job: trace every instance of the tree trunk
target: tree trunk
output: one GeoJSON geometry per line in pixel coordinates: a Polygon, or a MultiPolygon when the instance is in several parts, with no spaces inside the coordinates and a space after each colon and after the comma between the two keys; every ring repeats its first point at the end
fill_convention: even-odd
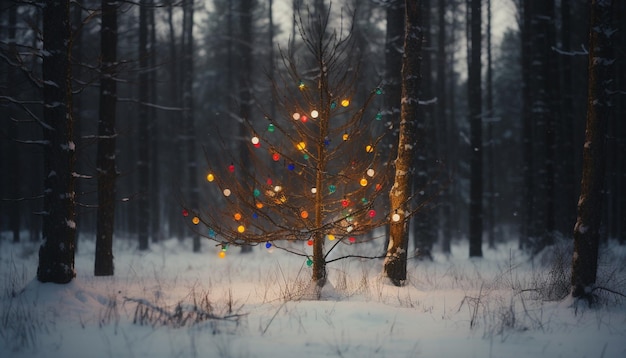
{"type": "Polygon", "coordinates": [[[42,282],[69,283],[75,276],[74,264],[76,227],[75,222],[74,175],[75,147],[72,141],[73,121],[71,99],[70,51],[69,47],[71,36],[69,16],[69,1],[46,1],[43,5],[43,48],[44,52],[42,68],[44,105],[42,126],[46,145],[44,153],[44,176],[43,242],[39,251],[39,264],[37,272],[37,279],[42,282]]]}
{"type": "Polygon", "coordinates": [[[605,146],[606,128],[611,115],[611,105],[609,95],[610,90],[613,86],[613,65],[614,61],[610,37],[615,29],[611,28],[611,13],[612,1],[592,0],[590,16],[588,67],[588,91],[585,142],[583,148],[583,168],[581,184],[581,191],[578,203],[578,216],[574,229],[574,251],[572,265],[572,296],[591,300],[593,287],[596,281],[597,266],[605,172],[605,146]]]}
{"type": "Polygon", "coordinates": [[[451,183],[449,183],[452,173],[450,160],[449,137],[449,131],[447,111],[446,80],[447,80],[446,71],[447,67],[446,54],[446,22],[445,18],[446,10],[446,0],[438,0],[438,6],[437,12],[438,16],[437,45],[437,70],[436,93],[437,100],[436,111],[436,120],[439,124],[439,132],[438,139],[441,150],[439,155],[445,166],[444,173],[444,184],[445,188],[441,193],[440,218],[439,222],[442,232],[442,251],[447,254],[450,253],[450,241],[451,231],[449,226],[451,207],[451,183]]]}
{"type": "Polygon", "coordinates": [[[482,127],[482,101],[481,78],[481,0],[471,0],[471,17],[470,21],[471,35],[471,52],[468,57],[468,91],[471,153],[470,154],[470,170],[469,239],[470,243],[469,248],[469,257],[482,257],[483,204],[482,203],[483,198],[482,173],[483,168],[482,127]]]}
{"type": "MultiPolygon", "coordinates": [[[[268,52],[269,72],[268,76],[271,83],[275,83],[275,70],[274,37],[273,7],[273,0],[269,0],[268,5],[268,19],[269,23],[268,40],[268,52]]],[[[274,118],[276,111],[276,106],[274,101],[270,101],[270,108],[269,112],[270,114],[270,118],[274,118]]]]}
{"type": "Polygon", "coordinates": [[[408,221],[411,210],[409,199],[414,172],[411,167],[415,153],[413,149],[420,138],[418,118],[421,54],[423,36],[420,18],[421,12],[421,1],[406,0],[405,5],[405,22],[404,55],[402,59],[402,87],[401,118],[397,157],[395,161],[395,180],[389,194],[391,220],[389,234],[389,244],[384,266],[384,272],[394,285],[401,286],[406,279],[406,273],[408,241],[408,221]]]}
{"type": "Polygon", "coordinates": [[[544,160],[545,180],[545,230],[542,236],[542,242],[539,249],[554,243],[554,238],[556,226],[555,221],[555,138],[555,126],[557,114],[559,90],[559,73],[558,58],[554,54],[552,48],[556,42],[555,35],[555,6],[554,1],[544,1],[544,19],[545,25],[544,29],[546,40],[542,51],[544,59],[545,72],[545,101],[547,105],[547,109],[545,119],[545,156],[544,160]]]}
{"type": "MultiPolygon", "coordinates": [[[[240,119],[239,128],[240,138],[246,138],[248,131],[245,123],[250,120],[251,96],[251,88],[252,84],[250,84],[252,68],[252,42],[253,44],[252,26],[253,0],[240,0],[239,16],[240,36],[238,49],[240,62],[238,77],[239,87],[239,115],[240,119]]],[[[239,142],[239,158],[242,168],[250,168],[250,158],[247,146],[239,142]]],[[[241,247],[241,253],[252,252],[252,246],[243,244],[241,247]]]]}
{"type": "Polygon", "coordinates": [[[494,121],[493,90],[492,50],[491,36],[492,32],[492,4],[491,0],[487,0],[487,30],[486,39],[487,43],[486,47],[487,53],[486,94],[487,138],[487,144],[486,148],[487,170],[486,176],[487,186],[486,205],[485,212],[486,216],[485,221],[488,245],[491,250],[495,248],[495,199],[494,150],[493,123],[494,121]]]}
{"type": "MultiPolygon", "coordinates": [[[[198,207],[198,200],[199,190],[197,180],[196,141],[194,115],[193,90],[193,68],[194,64],[193,57],[193,26],[194,4],[194,0],[184,0],[183,7],[182,60],[182,87],[183,121],[185,128],[187,159],[188,190],[191,207],[198,207]]],[[[200,236],[192,231],[192,242],[193,252],[200,252],[201,246],[200,236]]]]}
{"type": "Polygon", "coordinates": [[[151,0],[141,0],[139,6],[139,73],[138,84],[139,88],[138,141],[138,161],[137,165],[138,175],[138,188],[139,198],[138,202],[139,208],[137,218],[137,223],[139,250],[147,250],[149,247],[150,220],[149,185],[149,180],[150,148],[148,108],[146,104],[149,102],[148,63],[148,8],[151,4],[151,0]]]}
{"type": "Polygon", "coordinates": [[[532,47],[531,34],[531,1],[527,0],[522,0],[522,5],[521,9],[522,14],[521,43],[522,49],[521,53],[522,87],[522,165],[521,169],[523,180],[522,211],[522,221],[519,245],[520,249],[525,249],[529,246],[531,234],[531,227],[534,220],[533,206],[534,198],[534,188],[535,184],[533,178],[533,136],[532,125],[530,71],[532,47]]]}
{"type": "MultiPolygon", "coordinates": [[[[571,223],[576,219],[576,197],[577,177],[575,160],[577,156],[572,154],[576,152],[574,146],[576,138],[573,123],[576,123],[574,113],[574,95],[572,63],[572,56],[559,56],[561,75],[560,107],[559,114],[556,125],[556,143],[558,143],[557,152],[562,154],[555,160],[555,179],[560,189],[560,195],[555,199],[557,203],[555,218],[556,227],[559,232],[566,233],[571,229],[571,223]]],[[[561,2],[561,45],[564,52],[571,51],[572,28],[571,23],[571,2],[561,2]]]]}
{"type": "MultiPolygon", "coordinates": [[[[16,199],[20,197],[21,191],[20,184],[23,182],[16,177],[21,173],[21,157],[17,142],[18,136],[17,122],[15,116],[14,105],[8,106],[8,129],[7,133],[9,141],[9,154],[5,157],[8,163],[7,174],[9,192],[16,199]]],[[[23,211],[23,204],[19,201],[15,201],[8,210],[9,226],[12,233],[14,243],[20,242],[21,220],[21,214],[23,211]]],[[[8,40],[9,38],[8,50],[9,56],[17,56],[16,37],[16,32],[17,4],[13,4],[9,9],[8,40]]],[[[16,75],[17,69],[13,66],[9,66],[6,75],[6,82],[9,86],[16,83],[16,75]]]]}
{"type": "MultiPolygon", "coordinates": [[[[168,27],[169,37],[168,41],[169,51],[169,63],[168,67],[169,77],[171,83],[168,94],[169,95],[172,107],[182,107],[180,92],[181,92],[180,65],[177,61],[178,53],[176,46],[176,36],[174,24],[174,16],[173,11],[174,7],[173,0],[169,0],[168,7],[168,27]]],[[[182,240],[184,235],[183,221],[180,215],[180,209],[178,203],[178,191],[173,187],[180,186],[183,181],[184,177],[183,161],[178,158],[173,158],[171,164],[176,173],[181,173],[179,180],[172,178],[168,183],[168,200],[169,236],[182,240]]],[[[181,126],[182,116],[181,112],[176,112],[173,116],[174,120],[169,123],[167,128],[170,132],[169,145],[178,148],[183,148],[184,144],[182,140],[181,126]]]]}
{"type": "MultiPolygon", "coordinates": [[[[387,4],[386,15],[387,22],[386,33],[385,56],[385,118],[387,123],[393,126],[394,129],[398,127],[399,123],[402,88],[401,84],[402,58],[402,47],[404,39],[404,25],[405,9],[403,0],[392,0],[387,4]]],[[[395,153],[397,149],[397,140],[395,131],[392,136],[386,136],[384,140],[387,141],[386,146],[390,148],[395,153]]],[[[385,228],[386,240],[384,248],[385,253],[389,245],[389,224],[385,228]]]]}
{"type": "MultiPolygon", "coordinates": [[[[156,107],[152,106],[149,110],[149,116],[152,120],[149,129],[151,161],[150,170],[150,199],[151,203],[150,224],[150,232],[152,243],[162,241],[163,237],[163,221],[161,217],[162,206],[161,163],[161,157],[159,149],[163,143],[163,139],[160,135],[161,131],[159,124],[160,122],[157,113],[156,107]]],[[[150,69],[149,76],[149,101],[154,104],[158,102],[157,93],[157,45],[155,19],[155,7],[150,7],[148,15],[148,19],[150,31],[150,44],[151,54],[149,58],[149,65],[150,69]]]]}
{"type": "MultiPolygon", "coordinates": [[[[615,181],[616,183],[616,191],[615,195],[617,203],[616,218],[617,224],[615,236],[622,245],[626,244],[626,124],[622,119],[616,122],[616,135],[620,138],[616,153],[617,161],[615,171],[617,177],[615,181]]],[[[626,89],[626,53],[622,52],[617,63],[617,88],[626,89]]],[[[615,4],[616,11],[612,12],[617,15],[616,23],[622,24],[626,23],[626,2],[621,1],[615,4]]],[[[615,118],[626,118],[626,101],[622,100],[616,102],[616,111],[615,118]]],[[[621,48],[626,48],[626,34],[624,30],[620,30],[616,35],[618,43],[614,46],[621,48]]]]}
{"type": "Polygon", "coordinates": [[[115,163],[116,151],[116,110],[117,90],[115,77],[116,73],[117,49],[117,4],[108,0],[102,0],[101,5],[102,10],[101,31],[101,61],[99,118],[98,133],[97,163],[98,195],[97,226],[95,254],[95,267],[94,272],[96,276],[114,275],[112,245],[113,241],[116,183],[117,172],[115,163]]]}
{"type": "MultiPolygon", "coordinates": [[[[428,204],[428,200],[431,200],[432,190],[431,186],[438,185],[437,177],[439,169],[436,164],[437,160],[437,154],[436,127],[433,119],[434,105],[420,105],[418,115],[421,119],[418,124],[420,133],[417,139],[417,147],[413,149],[419,154],[413,156],[414,166],[416,172],[412,186],[412,192],[416,199],[424,207],[412,217],[413,235],[413,240],[415,248],[415,258],[432,260],[431,252],[437,237],[437,228],[435,224],[435,211],[433,205],[428,204]]],[[[427,101],[434,97],[433,90],[432,51],[435,47],[430,45],[422,49],[421,71],[420,98],[427,101]]],[[[426,44],[432,44],[430,15],[431,11],[431,0],[422,0],[423,10],[421,14],[423,30],[422,35],[426,44]]]]}

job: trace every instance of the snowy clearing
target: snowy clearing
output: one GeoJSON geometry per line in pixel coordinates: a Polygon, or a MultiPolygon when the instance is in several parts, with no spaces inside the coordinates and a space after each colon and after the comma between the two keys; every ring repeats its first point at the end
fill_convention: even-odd
{"type": "MultiPolygon", "coordinates": [[[[94,243],[81,240],[76,260],[77,278],[68,285],[42,284],[35,280],[38,246],[31,243],[12,244],[4,240],[0,242],[0,268],[2,272],[0,312],[0,356],[9,357],[335,357],[626,357],[626,312],[622,298],[601,292],[602,307],[593,310],[569,300],[543,300],[554,294],[554,283],[565,277],[572,257],[566,249],[538,258],[532,262],[512,245],[499,247],[498,251],[484,249],[485,259],[467,260],[467,245],[454,245],[451,258],[435,254],[435,262],[410,261],[410,282],[403,288],[392,286],[380,277],[382,260],[343,260],[329,265],[330,286],[324,291],[328,297],[321,301],[298,300],[308,284],[310,271],[302,259],[281,251],[270,252],[260,246],[250,254],[239,254],[238,249],[232,247],[224,260],[218,257],[219,248],[204,242],[204,253],[192,254],[190,245],[172,239],[154,246],[147,252],[137,252],[135,242],[117,240],[115,247],[115,277],[93,277],[94,243]]],[[[625,292],[625,247],[613,246],[605,251],[599,277],[606,287],[625,292]]],[[[341,247],[342,251],[376,249],[367,244],[341,247]]]]}

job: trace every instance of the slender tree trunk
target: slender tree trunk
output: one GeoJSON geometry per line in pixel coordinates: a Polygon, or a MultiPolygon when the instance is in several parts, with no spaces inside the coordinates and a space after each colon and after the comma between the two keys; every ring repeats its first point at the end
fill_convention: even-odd
{"type": "Polygon", "coordinates": [[[440,157],[445,166],[444,189],[441,195],[440,216],[439,224],[441,228],[442,236],[442,251],[445,253],[450,253],[450,241],[451,231],[449,225],[451,210],[451,186],[450,179],[452,175],[450,159],[449,136],[449,131],[447,111],[446,80],[447,63],[446,58],[446,21],[445,17],[446,11],[446,0],[438,0],[438,7],[437,11],[438,15],[437,52],[437,72],[436,93],[437,99],[436,116],[436,120],[439,124],[439,134],[438,138],[440,150],[440,157]]]}
{"type": "Polygon", "coordinates": [[[533,206],[535,190],[534,191],[533,168],[533,136],[532,125],[530,71],[532,47],[531,34],[531,0],[522,0],[522,5],[521,9],[522,15],[521,43],[522,49],[521,53],[522,87],[522,168],[521,168],[523,179],[522,212],[522,221],[519,246],[522,250],[528,248],[530,242],[531,232],[531,227],[534,220],[533,206]]]}
{"type": "Polygon", "coordinates": [[[556,147],[555,136],[555,126],[559,101],[558,99],[560,91],[559,86],[559,75],[558,58],[553,53],[552,49],[556,42],[555,33],[555,6],[554,1],[545,1],[545,34],[547,41],[543,50],[545,54],[546,78],[546,102],[548,106],[546,114],[545,147],[545,155],[544,166],[546,175],[545,176],[546,224],[545,231],[543,234],[543,243],[542,247],[553,244],[556,226],[555,219],[555,197],[556,193],[555,182],[555,151],[556,147]]]}
{"type": "MultiPolygon", "coordinates": [[[[320,73],[318,81],[318,92],[319,108],[321,108],[319,130],[316,146],[317,150],[316,174],[315,183],[317,190],[315,196],[315,227],[319,228],[323,227],[325,214],[323,211],[325,201],[322,188],[326,187],[328,167],[327,150],[323,139],[328,137],[329,127],[330,110],[328,105],[331,100],[331,96],[329,88],[329,75],[324,56],[323,39],[325,27],[323,29],[320,22],[320,27],[313,30],[316,31],[315,36],[319,36],[318,50],[316,54],[317,58],[317,63],[320,73]]],[[[327,280],[326,259],[324,252],[325,237],[322,230],[316,230],[313,236],[312,280],[318,289],[324,286],[327,280]]],[[[323,16],[318,11],[317,16],[323,16]]]]}
{"type": "Polygon", "coordinates": [[[605,145],[607,124],[611,117],[611,105],[609,95],[614,79],[613,74],[614,58],[610,36],[616,30],[611,27],[611,13],[612,1],[598,0],[592,0],[591,5],[590,18],[588,68],[588,85],[587,114],[585,134],[585,142],[583,148],[583,170],[581,184],[581,191],[578,203],[578,216],[574,229],[574,251],[572,265],[572,296],[591,300],[596,279],[601,218],[603,202],[603,190],[605,174],[605,145]]]}
{"type": "MultiPolygon", "coordinates": [[[[22,181],[17,178],[21,170],[20,152],[16,141],[18,134],[17,122],[14,116],[13,106],[8,106],[8,138],[11,142],[8,145],[10,149],[7,156],[8,168],[12,174],[7,175],[9,191],[15,198],[19,197],[21,192],[20,185],[22,181]]],[[[8,209],[9,224],[12,234],[14,243],[20,242],[21,220],[21,214],[24,210],[21,202],[17,201],[8,209]]],[[[16,32],[17,4],[13,4],[9,9],[8,37],[9,41],[8,48],[9,55],[13,56],[17,55],[16,40],[16,32]]],[[[13,66],[9,66],[6,75],[6,82],[9,86],[16,83],[16,73],[17,69],[13,66]]]]}
{"type": "MultiPolygon", "coordinates": [[[[182,75],[182,103],[184,108],[183,115],[183,121],[185,128],[187,159],[188,190],[191,207],[198,207],[198,197],[199,193],[197,173],[197,161],[194,113],[193,90],[193,69],[194,63],[193,58],[194,54],[193,41],[193,30],[194,0],[185,0],[183,3],[183,14],[182,55],[183,53],[181,77],[182,75]]],[[[200,252],[201,246],[200,236],[196,233],[192,233],[192,238],[193,252],[200,252]]]]}
{"type": "MultiPolygon", "coordinates": [[[[151,149],[150,150],[151,155],[150,176],[150,193],[151,209],[150,220],[150,230],[152,242],[160,242],[163,238],[163,223],[161,210],[162,206],[162,193],[160,167],[161,169],[161,158],[159,149],[163,143],[163,139],[160,135],[161,131],[159,124],[160,123],[155,106],[149,108],[149,116],[152,120],[149,131],[151,149]]],[[[157,94],[157,45],[155,19],[155,7],[150,7],[148,15],[148,19],[150,31],[150,45],[151,53],[149,59],[149,65],[150,69],[149,76],[149,93],[150,103],[154,104],[158,101],[157,94]]]]}
{"type": "Polygon", "coordinates": [[[494,249],[495,245],[495,181],[494,168],[495,164],[494,159],[494,150],[493,123],[494,119],[493,92],[492,50],[491,36],[492,30],[492,23],[491,0],[487,0],[487,30],[486,39],[487,43],[486,48],[487,52],[486,97],[487,131],[487,139],[486,154],[487,164],[486,177],[487,185],[486,206],[485,210],[486,214],[485,223],[487,227],[487,237],[489,248],[494,249]]]}
{"type": "MultiPolygon", "coordinates": [[[[269,69],[269,78],[271,83],[274,83],[275,79],[275,68],[274,37],[274,33],[273,10],[273,0],[269,0],[268,9],[269,30],[268,37],[268,43],[269,49],[268,53],[269,69]]],[[[270,103],[270,117],[275,119],[276,111],[276,107],[273,99],[270,103]]]]}
{"type": "MultiPolygon", "coordinates": [[[[577,174],[575,168],[575,150],[574,145],[576,138],[574,128],[575,119],[573,110],[574,106],[573,87],[572,56],[559,56],[561,73],[560,108],[560,115],[556,124],[556,141],[559,145],[558,148],[559,158],[555,160],[556,180],[560,189],[561,194],[556,200],[558,204],[556,210],[556,229],[565,234],[571,227],[571,223],[576,219],[576,200],[577,174]]],[[[567,52],[571,51],[572,28],[571,23],[571,2],[561,2],[561,44],[563,51],[567,52]]]]}
{"type": "MultiPolygon", "coordinates": [[[[616,233],[614,235],[622,245],[626,244],[626,123],[621,119],[616,122],[616,134],[619,139],[616,153],[617,161],[615,170],[616,176],[616,190],[615,195],[617,203],[617,209],[615,214],[617,223],[616,233]]],[[[626,53],[622,52],[616,64],[617,68],[616,81],[617,88],[622,90],[626,89],[626,53]]],[[[616,23],[621,24],[626,23],[626,2],[618,1],[615,5],[616,23]]],[[[626,118],[626,101],[622,100],[616,100],[615,114],[616,118],[626,118]]],[[[617,43],[613,46],[623,49],[626,48],[626,34],[624,29],[615,34],[617,43]]],[[[623,100],[625,95],[621,94],[623,100]]]]}
{"type": "MultiPolygon", "coordinates": [[[[252,84],[250,83],[252,70],[252,45],[253,41],[252,26],[253,0],[240,0],[239,16],[240,36],[238,49],[240,62],[238,77],[239,87],[239,115],[240,119],[239,128],[240,138],[246,138],[248,130],[245,124],[250,118],[251,98],[251,88],[252,84]]],[[[246,168],[250,167],[250,158],[247,146],[239,142],[239,157],[242,167],[246,168]]],[[[242,245],[240,251],[244,253],[252,251],[252,246],[248,245],[242,245]]]]}
{"type": "Polygon", "coordinates": [[[482,257],[483,206],[482,204],[483,196],[482,174],[483,166],[482,119],[481,58],[481,0],[471,0],[471,16],[470,20],[471,36],[471,52],[468,58],[468,90],[471,154],[470,152],[470,194],[469,217],[470,221],[469,230],[469,239],[470,243],[469,254],[470,257],[482,257]]]}
{"type": "MultiPolygon", "coordinates": [[[[169,88],[169,92],[170,102],[173,107],[182,107],[180,94],[181,90],[181,75],[179,70],[180,66],[177,60],[179,55],[176,46],[176,38],[173,9],[174,7],[173,0],[170,0],[168,6],[168,23],[169,37],[168,41],[169,51],[169,59],[168,70],[171,84],[169,88]]],[[[178,203],[177,190],[172,188],[182,186],[185,174],[183,162],[180,158],[173,158],[171,165],[176,173],[182,173],[178,179],[172,179],[169,183],[168,202],[169,233],[170,237],[175,237],[182,241],[184,235],[183,221],[181,217],[178,203]]],[[[169,124],[168,128],[170,132],[170,145],[178,148],[182,148],[184,144],[182,138],[181,130],[182,114],[178,112],[172,116],[176,119],[169,124]]]]}
{"type": "Polygon", "coordinates": [[[75,145],[72,141],[73,124],[70,64],[70,40],[69,1],[47,1],[41,4],[43,11],[43,49],[46,54],[43,58],[42,70],[44,107],[43,112],[43,130],[46,147],[44,153],[44,176],[43,242],[39,251],[39,263],[37,273],[37,279],[42,282],[69,283],[75,276],[74,264],[76,227],[75,223],[74,178],[75,145]]]}
{"type": "Polygon", "coordinates": [[[150,170],[149,166],[150,162],[149,113],[147,105],[149,101],[148,64],[148,8],[151,4],[151,0],[141,0],[139,6],[139,76],[138,80],[139,91],[138,160],[137,166],[138,170],[138,188],[139,198],[138,202],[139,208],[137,217],[139,250],[146,250],[149,248],[150,220],[150,205],[149,196],[150,170]]]}
{"type": "Polygon", "coordinates": [[[407,0],[405,4],[405,22],[404,55],[402,59],[402,87],[401,118],[397,157],[395,161],[395,180],[389,194],[391,219],[389,234],[389,244],[386,258],[384,264],[384,272],[393,284],[400,286],[406,279],[407,252],[408,246],[408,215],[411,211],[409,199],[414,172],[411,168],[413,162],[414,150],[419,139],[423,137],[420,132],[418,112],[419,100],[421,53],[423,36],[421,18],[422,5],[421,1],[407,0]]]}
{"type": "Polygon", "coordinates": [[[117,170],[116,165],[116,128],[115,130],[117,91],[116,81],[117,55],[117,4],[109,0],[102,0],[101,5],[102,12],[101,29],[101,54],[100,95],[98,132],[97,164],[98,196],[97,225],[94,272],[96,276],[105,276],[114,274],[112,246],[113,239],[117,170]]]}
{"type": "MultiPolygon", "coordinates": [[[[70,9],[71,13],[72,51],[71,64],[74,83],[84,81],[84,67],[83,63],[85,57],[83,47],[83,9],[82,5],[77,2],[73,2],[70,9]]],[[[76,168],[76,172],[80,174],[84,173],[88,170],[84,164],[86,161],[80,157],[84,144],[82,138],[82,132],[83,124],[86,119],[82,119],[82,103],[81,94],[82,88],[76,92],[80,93],[73,96],[72,102],[73,104],[72,108],[74,116],[74,137],[73,139],[77,149],[76,168]]],[[[95,224],[92,215],[87,215],[77,207],[75,218],[77,226],[75,242],[75,252],[79,252],[79,246],[81,230],[78,228],[93,228],[95,224]]],[[[75,183],[75,188],[77,201],[82,202],[87,201],[86,188],[85,181],[78,179],[75,183]]]]}

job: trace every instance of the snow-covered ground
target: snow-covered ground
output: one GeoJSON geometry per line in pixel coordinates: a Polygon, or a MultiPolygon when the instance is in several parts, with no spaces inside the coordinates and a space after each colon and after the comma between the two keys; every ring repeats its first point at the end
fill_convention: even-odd
{"type": "MultiPolygon", "coordinates": [[[[601,290],[602,307],[591,309],[567,299],[557,301],[544,299],[554,296],[548,283],[562,281],[571,257],[566,250],[531,261],[512,246],[501,245],[497,251],[484,249],[485,259],[467,260],[467,246],[455,245],[451,258],[435,254],[435,262],[409,262],[409,284],[401,288],[390,285],[380,275],[382,261],[349,259],[329,264],[329,296],[322,301],[297,300],[309,281],[310,271],[302,258],[277,250],[272,252],[260,247],[251,254],[239,254],[239,249],[231,248],[224,259],[218,257],[219,248],[205,242],[202,253],[194,254],[186,243],[170,240],[152,247],[148,252],[138,252],[135,243],[117,239],[115,247],[115,277],[93,277],[94,244],[82,240],[76,260],[77,278],[68,285],[42,284],[35,279],[38,246],[29,243],[13,244],[4,239],[0,244],[0,357],[287,357],[600,357],[626,357],[626,301],[601,290]],[[203,319],[202,313],[208,313],[220,319],[203,319]],[[554,257],[562,258],[561,265],[552,263],[554,257]]],[[[624,292],[626,287],[625,248],[614,245],[604,253],[599,280],[607,287],[624,292]]],[[[366,245],[340,247],[346,253],[355,250],[374,250],[366,245]]]]}

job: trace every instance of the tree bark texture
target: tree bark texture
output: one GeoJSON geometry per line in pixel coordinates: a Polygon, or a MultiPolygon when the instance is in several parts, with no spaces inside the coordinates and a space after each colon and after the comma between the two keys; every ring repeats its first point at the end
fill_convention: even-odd
{"type": "Polygon", "coordinates": [[[591,5],[590,18],[588,68],[588,96],[585,141],[583,149],[583,170],[581,184],[581,191],[578,203],[578,215],[574,230],[574,251],[572,265],[572,296],[590,299],[596,279],[599,243],[600,239],[600,226],[602,217],[603,189],[605,174],[605,145],[607,124],[611,115],[611,107],[609,93],[612,86],[614,61],[610,37],[614,31],[610,23],[612,1],[602,0],[592,0],[591,5]]]}
{"type": "MultiPolygon", "coordinates": [[[[404,38],[404,24],[405,13],[404,0],[392,0],[387,3],[386,16],[387,23],[386,32],[385,55],[385,118],[387,122],[397,128],[399,123],[401,98],[402,94],[401,78],[402,64],[402,49],[404,38]]],[[[386,145],[395,153],[397,149],[397,137],[394,131],[394,135],[385,137],[386,145]]],[[[389,225],[385,226],[386,234],[386,240],[384,248],[385,253],[389,244],[389,225]]]]}
{"type": "Polygon", "coordinates": [[[402,60],[402,84],[401,117],[397,157],[395,161],[395,179],[389,194],[391,219],[389,234],[389,244],[384,265],[384,272],[394,285],[402,285],[406,278],[406,273],[408,241],[408,224],[409,220],[411,184],[413,180],[414,172],[411,167],[414,162],[413,158],[419,137],[418,128],[418,117],[421,53],[423,36],[420,18],[421,12],[421,1],[407,1],[405,3],[405,24],[404,53],[402,60]],[[393,221],[394,214],[399,214],[399,220],[393,221]]]}
{"type": "Polygon", "coordinates": [[[42,282],[69,283],[75,276],[74,263],[76,227],[74,219],[75,213],[74,173],[75,147],[72,141],[73,121],[71,106],[70,45],[71,37],[69,15],[69,1],[46,1],[42,4],[43,12],[43,62],[42,66],[44,103],[42,128],[46,147],[44,153],[44,176],[43,242],[39,251],[39,263],[37,273],[37,279],[42,282]]]}
{"type": "Polygon", "coordinates": [[[114,275],[112,246],[113,240],[115,205],[117,171],[116,166],[116,113],[117,91],[116,81],[117,41],[117,4],[109,0],[103,0],[101,4],[102,11],[101,30],[101,62],[100,93],[97,158],[98,200],[97,225],[94,275],[99,276],[114,275]]]}
{"type": "MultiPolygon", "coordinates": [[[[419,259],[427,259],[432,260],[431,252],[437,239],[438,233],[436,222],[436,211],[433,205],[428,202],[434,194],[433,189],[438,183],[437,177],[439,169],[437,165],[438,149],[438,143],[436,139],[436,127],[434,117],[435,106],[429,105],[418,106],[419,114],[417,146],[413,150],[417,153],[413,156],[415,173],[412,185],[412,192],[418,202],[423,205],[423,209],[412,217],[413,238],[415,257],[419,259]]],[[[421,50],[421,71],[419,97],[426,100],[434,98],[433,77],[433,65],[432,56],[433,46],[427,46],[421,50]]],[[[431,0],[422,0],[421,23],[423,40],[427,45],[432,43],[430,14],[431,10],[431,0]]]]}

